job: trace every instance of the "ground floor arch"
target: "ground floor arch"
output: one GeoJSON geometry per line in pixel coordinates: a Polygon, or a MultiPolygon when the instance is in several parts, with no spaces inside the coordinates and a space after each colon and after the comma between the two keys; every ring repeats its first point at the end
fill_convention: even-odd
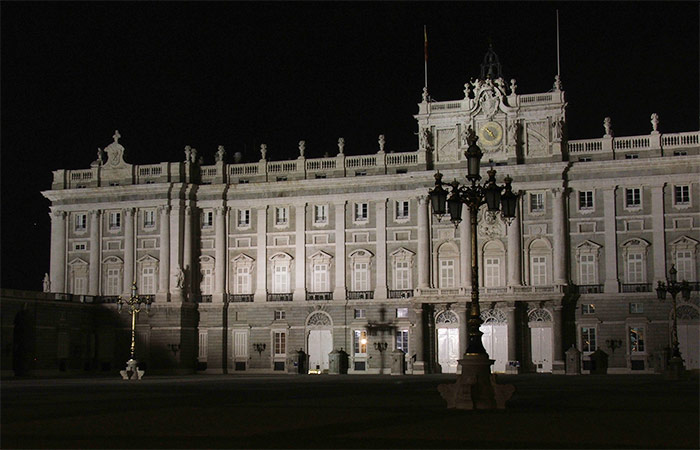
{"type": "Polygon", "coordinates": [[[483,323],[479,328],[482,333],[482,342],[486,351],[490,358],[494,360],[494,364],[490,367],[492,372],[505,372],[508,359],[508,327],[507,318],[504,312],[499,309],[490,309],[482,311],[481,316],[483,323]]]}

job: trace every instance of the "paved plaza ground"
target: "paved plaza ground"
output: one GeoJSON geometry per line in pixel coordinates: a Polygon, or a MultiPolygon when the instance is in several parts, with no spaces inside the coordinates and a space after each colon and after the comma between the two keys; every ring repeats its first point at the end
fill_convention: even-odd
{"type": "Polygon", "coordinates": [[[499,382],[514,384],[517,388],[505,411],[463,411],[446,409],[436,385],[456,380],[454,375],[404,376],[322,376],[232,375],[149,377],[133,383],[110,378],[38,379],[7,379],[2,381],[1,448],[427,448],[700,448],[699,385],[697,376],[678,382],[669,382],[657,375],[617,375],[573,376],[535,375],[499,376],[499,382]]]}

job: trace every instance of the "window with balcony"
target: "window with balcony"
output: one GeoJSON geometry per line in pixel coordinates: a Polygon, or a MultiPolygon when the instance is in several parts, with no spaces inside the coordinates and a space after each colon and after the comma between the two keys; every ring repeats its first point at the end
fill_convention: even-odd
{"type": "Polygon", "coordinates": [[[697,281],[696,276],[696,265],[698,256],[697,252],[700,247],[700,242],[687,236],[682,236],[671,242],[671,248],[672,260],[677,271],[677,281],[684,281],[693,282],[697,281]]]}

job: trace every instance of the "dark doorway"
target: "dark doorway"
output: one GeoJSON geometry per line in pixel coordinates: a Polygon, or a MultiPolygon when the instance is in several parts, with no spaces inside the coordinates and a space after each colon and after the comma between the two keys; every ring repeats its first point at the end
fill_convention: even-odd
{"type": "Polygon", "coordinates": [[[14,322],[13,341],[13,368],[15,376],[26,376],[31,368],[33,356],[34,333],[33,318],[29,310],[23,309],[16,314],[14,322]]]}

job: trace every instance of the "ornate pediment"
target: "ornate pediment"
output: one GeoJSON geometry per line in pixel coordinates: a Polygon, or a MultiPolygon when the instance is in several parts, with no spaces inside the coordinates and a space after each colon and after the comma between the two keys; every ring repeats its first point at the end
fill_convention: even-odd
{"type": "Polygon", "coordinates": [[[508,106],[505,82],[502,78],[497,78],[495,81],[487,77],[485,80],[473,80],[469,85],[474,94],[474,100],[471,110],[468,112],[473,116],[478,114],[482,114],[491,119],[499,112],[509,113],[513,109],[508,106]]]}
{"type": "Polygon", "coordinates": [[[78,258],[75,258],[68,263],[69,266],[85,266],[89,265],[89,263],[81,258],[77,257],[78,258]]]}
{"type": "Polygon", "coordinates": [[[674,247],[693,248],[699,244],[700,242],[687,236],[682,236],[677,239],[670,243],[674,247]]]}
{"type": "Polygon", "coordinates": [[[308,257],[308,259],[313,261],[328,262],[334,257],[326,252],[320,251],[315,252],[315,253],[308,257]]]}
{"type": "Polygon", "coordinates": [[[145,255],[137,260],[138,263],[158,263],[158,259],[150,255],[145,255]]]}
{"type": "Polygon", "coordinates": [[[108,158],[105,164],[106,168],[120,168],[124,167],[129,166],[124,160],[124,155],[125,149],[118,141],[121,136],[116,129],[113,138],[114,142],[104,149],[104,152],[107,153],[108,158]]]}
{"type": "Polygon", "coordinates": [[[478,223],[478,235],[481,237],[485,237],[490,239],[505,236],[505,223],[501,220],[500,215],[489,213],[486,207],[482,207],[478,214],[479,218],[478,223]]]}

